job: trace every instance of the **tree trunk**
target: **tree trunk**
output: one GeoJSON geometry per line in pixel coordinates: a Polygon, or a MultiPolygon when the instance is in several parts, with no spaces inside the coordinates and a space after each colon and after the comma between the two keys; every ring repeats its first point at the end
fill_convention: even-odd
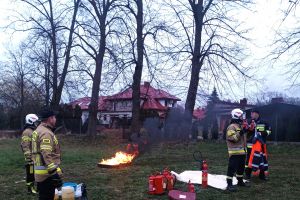
{"type": "Polygon", "coordinates": [[[24,123],[24,74],[22,73],[20,77],[21,84],[20,87],[21,96],[20,103],[20,128],[23,129],[24,123]]]}
{"type": "Polygon", "coordinates": [[[97,55],[95,74],[93,79],[92,94],[91,101],[89,106],[88,131],[88,135],[93,136],[97,135],[96,134],[97,117],[98,107],[98,103],[100,86],[102,69],[102,65],[104,53],[103,54],[102,58],[99,53],[98,57],[97,55]]]}
{"type": "Polygon", "coordinates": [[[51,60],[51,47],[49,50],[49,54],[46,56],[48,56],[47,60],[47,64],[45,64],[45,87],[46,91],[45,104],[48,108],[50,100],[50,76],[51,60]]]}
{"type": "Polygon", "coordinates": [[[137,14],[136,19],[137,23],[137,27],[136,31],[137,35],[137,58],[136,65],[133,77],[132,92],[132,116],[131,133],[129,134],[138,134],[140,130],[140,89],[141,81],[143,66],[143,49],[144,45],[143,34],[143,2],[142,0],[138,0],[136,1],[137,5],[137,14]]]}
{"type": "Polygon", "coordinates": [[[65,54],[66,54],[64,66],[61,76],[61,77],[56,93],[52,101],[55,106],[58,106],[61,99],[62,92],[65,81],[66,76],[67,74],[70,61],[70,57],[72,46],[73,40],[73,36],[75,25],[77,13],[81,0],[78,0],[74,2],[74,12],[72,18],[71,24],[69,32],[68,43],[65,54]]]}
{"type": "Polygon", "coordinates": [[[53,71],[52,84],[53,92],[52,99],[50,105],[52,107],[56,109],[58,108],[59,102],[55,101],[57,100],[57,93],[58,79],[57,81],[58,75],[58,59],[56,33],[56,26],[54,23],[53,9],[51,0],[49,0],[49,4],[51,29],[51,43],[53,50],[53,68],[52,66],[53,71]]]}
{"type": "Polygon", "coordinates": [[[191,77],[189,85],[187,97],[185,105],[185,111],[187,122],[191,125],[192,120],[192,116],[195,104],[197,92],[199,81],[199,74],[202,66],[201,57],[201,40],[202,36],[203,20],[203,1],[201,1],[196,4],[197,3],[191,3],[191,6],[193,11],[195,23],[194,45],[194,48],[192,58],[192,64],[191,77]]]}
{"type": "MultiPolygon", "coordinates": [[[[100,23],[100,42],[99,51],[96,57],[96,66],[95,73],[93,79],[92,93],[91,102],[89,108],[89,115],[88,130],[88,134],[91,136],[95,136],[96,134],[97,117],[98,107],[99,92],[100,88],[101,78],[103,63],[104,56],[106,47],[106,23],[105,25],[108,9],[104,10],[102,15],[98,15],[98,16],[100,23]]],[[[92,4],[93,4],[94,9],[98,9],[94,1],[92,4]]]]}

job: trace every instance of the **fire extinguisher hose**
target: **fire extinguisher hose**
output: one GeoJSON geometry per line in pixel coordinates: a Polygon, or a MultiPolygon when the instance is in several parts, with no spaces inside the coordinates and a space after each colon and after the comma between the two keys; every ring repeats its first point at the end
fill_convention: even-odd
{"type": "Polygon", "coordinates": [[[200,162],[202,166],[203,158],[202,153],[199,151],[195,151],[193,154],[193,159],[194,157],[195,161],[200,162]]]}

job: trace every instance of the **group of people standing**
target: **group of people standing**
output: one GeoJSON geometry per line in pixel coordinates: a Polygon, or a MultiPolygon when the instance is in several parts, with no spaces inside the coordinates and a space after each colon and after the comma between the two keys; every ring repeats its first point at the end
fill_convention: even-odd
{"type": "Polygon", "coordinates": [[[234,109],[231,113],[231,122],[227,129],[226,134],[226,140],[228,149],[229,157],[228,167],[227,174],[227,191],[233,192],[237,190],[233,183],[233,178],[235,174],[238,181],[237,186],[245,187],[249,186],[249,183],[252,175],[259,176],[260,179],[266,181],[268,173],[268,166],[267,155],[266,140],[267,136],[271,134],[271,129],[269,125],[265,122],[261,120],[259,110],[251,110],[251,118],[249,122],[245,118],[245,113],[240,109],[234,109]],[[244,177],[248,181],[244,183],[244,177]]]}
{"type": "Polygon", "coordinates": [[[26,115],[25,120],[25,126],[22,135],[21,147],[24,154],[25,159],[26,177],[26,184],[28,189],[28,193],[39,193],[39,200],[53,200],[55,193],[55,188],[58,188],[62,186],[62,171],[59,166],[61,162],[61,156],[60,147],[57,139],[54,133],[54,130],[56,122],[56,115],[57,113],[47,108],[45,108],[40,112],[39,117],[35,114],[30,114],[26,115]],[[38,183],[37,184],[37,191],[35,188],[34,182],[38,183]]]}
{"type": "MultiPolygon", "coordinates": [[[[39,200],[54,200],[55,188],[62,187],[62,172],[60,168],[61,158],[60,146],[54,133],[54,129],[56,122],[56,113],[49,109],[44,109],[40,112],[39,117],[35,114],[28,114],[25,119],[25,125],[22,137],[21,146],[25,157],[26,179],[27,188],[29,193],[39,193],[39,200]],[[34,183],[37,182],[37,191],[35,190],[34,183]]],[[[227,191],[236,191],[236,188],[233,184],[233,178],[235,174],[238,181],[237,185],[243,187],[248,186],[248,182],[244,182],[244,172],[245,174],[245,179],[250,180],[252,175],[256,175],[263,180],[267,180],[268,168],[266,142],[266,137],[271,133],[269,125],[261,120],[259,111],[252,109],[250,122],[245,119],[243,110],[235,109],[231,111],[231,122],[226,131],[226,138],[229,156],[229,160],[227,174],[227,191]]]]}

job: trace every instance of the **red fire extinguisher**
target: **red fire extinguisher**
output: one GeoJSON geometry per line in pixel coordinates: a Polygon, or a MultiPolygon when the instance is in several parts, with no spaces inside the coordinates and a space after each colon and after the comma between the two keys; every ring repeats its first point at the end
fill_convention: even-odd
{"type": "Polygon", "coordinates": [[[164,176],[160,174],[156,174],[158,175],[152,175],[149,177],[148,184],[149,184],[148,187],[148,193],[151,194],[163,194],[165,190],[164,191],[164,186],[166,183],[164,185],[164,180],[165,180],[164,176]]]}
{"type": "Polygon", "coordinates": [[[206,160],[203,160],[202,165],[202,188],[205,188],[203,189],[207,188],[208,184],[208,166],[206,160]]]}
{"type": "Polygon", "coordinates": [[[155,177],[156,176],[151,175],[148,180],[148,193],[151,194],[155,194],[155,187],[154,185],[155,181],[154,183],[155,177]]]}
{"type": "Polygon", "coordinates": [[[168,191],[173,190],[174,185],[175,181],[175,178],[171,173],[168,168],[165,168],[163,171],[163,175],[166,179],[166,188],[168,191]]]}
{"type": "Polygon", "coordinates": [[[189,179],[188,188],[188,192],[193,192],[194,194],[195,190],[195,186],[192,184],[190,180],[189,179]]]}
{"type": "Polygon", "coordinates": [[[157,175],[155,178],[155,194],[163,194],[164,192],[164,176],[162,175],[157,175]]]}

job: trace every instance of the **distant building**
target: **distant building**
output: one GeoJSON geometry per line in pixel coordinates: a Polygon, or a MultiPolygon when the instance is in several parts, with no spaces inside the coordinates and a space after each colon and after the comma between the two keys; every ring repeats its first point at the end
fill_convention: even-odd
{"type": "MultiPolygon", "coordinates": [[[[82,112],[82,114],[81,118],[83,123],[88,119],[89,111],[89,106],[91,98],[89,97],[82,97],[84,98],[80,98],[74,101],[69,103],[69,104],[73,106],[73,108],[77,105],[81,108],[82,112]]],[[[107,97],[99,96],[98,103],[98,111],[99,111],[98,115],[99,117],[99,113],[104,112],[102,111],[106,110],[106,101],[105,101],[107,97]]],[[[107,123],[107,121],[103,123],[107,123]]]]}
{"type": "MultiPolygon", "coordinates": [[[[254,107],[254,105],[248,104],[246,98],[242,98],[239,103],[235,102],[226,101],[218,100],[214,105],[214,109],[211,111],[215,113],[218,125],[218,129],[219,135],[221,135],[226,127],[229,123],[231,118],[231,111],[236,108],[241,108],[239,109],[245,110],[250,109],[254,107]]],[[[200,121],[201,126],[203,126],[203,120],[205,119],[206,113],[207,112],[206,108],[198,108],[194,110],[193,115],[194,120],[200,121]]]]}
{"type": "Polygon", "coordinates": [[[239,108],[243,110],[243,111],[251,109],[255,107],[256,106],[247,103],[247,99],[246,98],[242,98],[239,103],[235,102],[224,101],[220,101],[215,104],[214,111],[216,113],[217,123],[218,121],[219,133],[221,134],[226,126],[229,122],[231,118],[231,111],[236,108],[239,108]]]}
{"type": "Polygon", "coordinates": [[[196,109],[193,111],[193,120],[196,121],[200,121],[204,119],[205,117],[205,110],[204,108],[200,108],[200,107],[196,109]]]}
{"type": "MultiPolygon", "coordinates": [[[[127,88],[127,89],[111,96],[100,96],[98,106],[98,118],[102,124],[111,125],[115,122],[123,118],[130,120],[132,117],[132,88],[127,88]]],[[[163,90],[152,87],[149,82],[144,82],[144,84],[140,86],[140,91],[141,93],[140,98],[141,108],[141,112],[144,117],[151,116],[156,116],[164,119],[169,108],[175,107],[177,103],[180,99],[175,96],[170,94],[163,90]]],[[[88,117],[88,109],[90,102],[90,97],[85,97],[76,100],[70,103],[72,106],[79,105],[82,110],[82,121],[85,122],[88,117]]]]}
{"type": "MultiPolygon", "coordinates": [[[[282,98],[272,98],[271,104],[257,107],[255,107],[260,113],[263,120],[267,121],[271,125],[272,133],[269,137],[270,140],[277,141],[300,142],[300,106],[284,103],[282,98]]],[[[248,119],[250,118],[251,108],[246,111],[248,119]]]]}

